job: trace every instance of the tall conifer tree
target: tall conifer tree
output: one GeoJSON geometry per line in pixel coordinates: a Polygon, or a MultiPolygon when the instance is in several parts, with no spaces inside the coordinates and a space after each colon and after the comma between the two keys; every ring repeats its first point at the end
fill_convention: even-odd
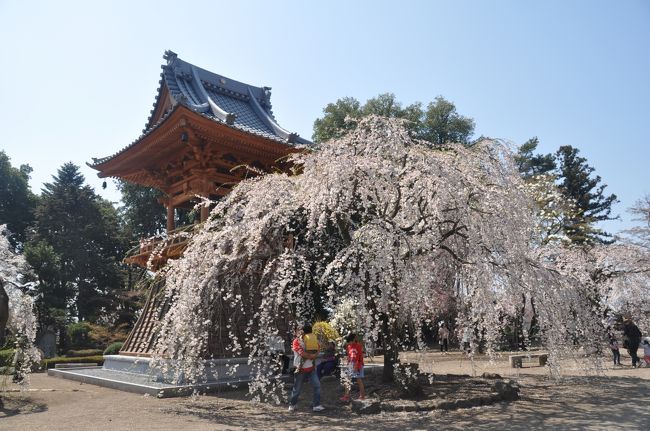
{"type": "Polygon", "coordinates": [[[616,194],[606,195],[605,191],[606,185],[601,183],[601,177],[592,175],[595,169],[587,164],[586,158],[578,156],[579,150],[571,146],[561,146],[556,153],[558,175],[560,182],[559,186],[564,195],[572,199],[578,209],[576,216],[567,219],[567,225],[565,229],[574,243],[612,243],[611,234],[603,231],[596,226],[598,222],[612,220],[611,213],[611,205],[618,202],[616,194]]]}
{"type": "Polygon", "coordinates": [[[52,182],[44,185],[41,201],[36,210],[35,233],[26,256],[43,282],[43,301],[57,309],[65,305],[71,315],[83,320],[97,321],[106,315],[114,306],[112,291],[120,288],[121,280],[119,260],[124,252],[124,244],[121,240],[117,212],[110,203],[102,199],[87,185],[77,166],[67,162],[58,171],[52,182]]]}

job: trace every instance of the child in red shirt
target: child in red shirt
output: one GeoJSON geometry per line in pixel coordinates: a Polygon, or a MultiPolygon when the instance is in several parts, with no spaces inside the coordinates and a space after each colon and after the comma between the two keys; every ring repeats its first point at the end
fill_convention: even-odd
{"type": "MultiPolygon", "coordinates": [[[[364,372],[364,363],[363,348],[355,334],[351,334],[346,337],[347,347],[346,345],[348,364],[347,373],[352,380],[352,383],[357,382],[359,386],[359,399],[365,399],[365,390],[363,382],[364,372]]],[[[350,400],[350,386],[346,385],[345,388],[345,393],[341,400],[346,402],[350,400]]]]}

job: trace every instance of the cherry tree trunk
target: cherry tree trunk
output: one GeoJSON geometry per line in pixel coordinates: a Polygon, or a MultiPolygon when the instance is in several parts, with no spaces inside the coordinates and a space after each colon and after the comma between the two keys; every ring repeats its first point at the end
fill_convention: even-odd
{"type": "Polygon", "coordinates": [[[395,365],[399,363],[399,349],[397,319],[391,320],[390,316],[395,313],[395,310],[390,309],[390,314],[387,313],[382,316],[382,322],[384,341],[384,366],[382,378],[384,382],[389,383],[395,381],[395,365]]]}

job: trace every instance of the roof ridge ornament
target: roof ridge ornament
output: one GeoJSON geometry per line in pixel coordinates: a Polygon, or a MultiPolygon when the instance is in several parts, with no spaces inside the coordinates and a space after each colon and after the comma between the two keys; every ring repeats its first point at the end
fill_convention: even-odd
{"type": "Polygon", "coordinates": [[[168,65],[172,64],[177,58],[178,57],[176,53],[170,50],[166,50],[164,53],[163,58],[164,59],[166,60],[168,65]]]}
{"type": "Polygon", "coordinates": [[[263,99],[262,97],[262,106],[266,108],[271,109],[271,101],[270,103],[271,95],[271,91],[272,87],[264,86],[262,88],[263,99]]]}

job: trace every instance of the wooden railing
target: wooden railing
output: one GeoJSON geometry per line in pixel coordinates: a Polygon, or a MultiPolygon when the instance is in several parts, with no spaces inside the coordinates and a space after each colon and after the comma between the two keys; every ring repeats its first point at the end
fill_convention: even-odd
{"type": "Polygon", "coordinates": [[[150,269],[156,270],[163,266],[168,259],[174,259],[181,256],[195,230],[201,225],[193,224],[180,227],[168,233],[164,236],[154,237],[140,240],[140,243],[128,251],[124,261],[126,263],[146,267],[150,264],[150,269]]]}

